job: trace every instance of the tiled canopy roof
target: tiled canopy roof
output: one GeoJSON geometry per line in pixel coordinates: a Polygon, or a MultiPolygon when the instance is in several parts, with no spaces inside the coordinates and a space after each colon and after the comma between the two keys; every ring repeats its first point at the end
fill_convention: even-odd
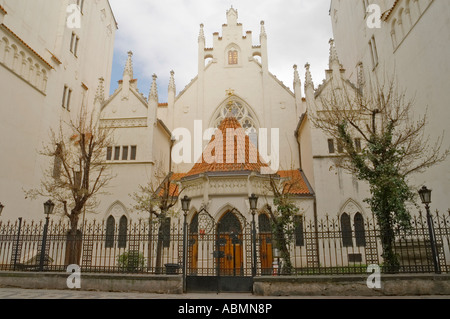
{"type": "Polygon", "coordinates": [[[290,170],[286,171],[280,171],[276,173],[282,178],[286,178],[285,186],[285,192],[289,194],[296,195],[312,195],[312,191],[310,190],[306,181],[306,176],[305,178],[300,170],[290,170]]]}
{"type": "Polygon", "coordinates": [[[268,167],[267,163],[264,163],[257,149],[253,144],[236,118],[228,115],[221,123],[218,128],[223,136],[223,146],[222,150],[216,148],[216,137],[214,136],[203,153],[201,158],[186,175],[186,177],[209,172],[225,172],[248,171],[260,172],[263,167],[268,167]],[[227,130],[233,130],[237,133],[234,138],[227,138],[227,130]],[[227,150],[233,157],[233,161],[227,161],[227,150]],[[207,162],[208,156],[215,156],[215,160],[209,160],[210,163],[207,162]],[[245,140],[245,143],[239,142],[245,140]],[[240,157],[246,160],[240,160],[240,157]]]}

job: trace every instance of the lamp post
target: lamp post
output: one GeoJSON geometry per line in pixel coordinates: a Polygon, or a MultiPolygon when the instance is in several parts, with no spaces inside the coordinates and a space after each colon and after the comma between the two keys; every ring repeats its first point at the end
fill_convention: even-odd
{"type": "Polygon", "coordinates": [[[186,286],[187,266],[187,235],[187,216],[189,212],[190,208],[191,198],[190,199],[187,195],[181,199],[182,209],[184,213],[184,217],[183,236],[183,291],[186,292],[186,286]]]}
{"type": "Polygon", "coordinates": [[[430,242],[432,250],[432,254],[434,267],[436,275],[441,273],[439,258],[436,245],[436,237],[434,228],[433,219],[430,212],[431,194],[431,190],[424,186],[418,191],[422,202],[425,206],[427,213],[427,221],[429,230],[430,242]]]}
{"type": "Polygon", "coordinates": [[[55,205],[51,200],[48,200],[44,205],[44,212],[46,215],[46,222],[44,227],[44,231],[41,249],[40,258],[40,264],[39,271],[43,271],[44,267],[45,254],[48,231],[49,221],[50,217],[49,217],[53,212],[55,205]]]}
{"type": "Polygon", "coordinates": [[[252,276],[255,277],[257,272],[257,262],[256,241],[256,228],[255,217],[257,209],[258,197],[254,194],[252,194],[249,198],[250,207],[252,215],[252,228],[253,248],[253,259],[252,276]]]}

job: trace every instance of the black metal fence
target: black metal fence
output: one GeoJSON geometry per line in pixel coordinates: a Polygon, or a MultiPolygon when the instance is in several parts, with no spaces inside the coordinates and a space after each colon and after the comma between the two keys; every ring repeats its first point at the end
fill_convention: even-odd
{"type": "MultiPolygon", "coordinates": [[[[84,222],[77,236],[69,236],[69,224],[62,222],[49,222],[47,240],[43,243],[45,222],[28,222],[20,220],[14,222],[0,223],[0,271],[66,271],[69,262],[70,249],[76,249],[77,261],[83,272],[161,274],[181,274],[183,267],[183,252],[186,248],[186,276],[216,276],[309,275],[322,275],[359,274],[366,273],[369,265],[379,265],[382,271],[386,271],[380,231],[374,219],[364,219],[360,215],[331,218],[327,217],[317,222],[298,218],[292,232],[292,239],[286,248],[292,268],[286,271],[287,261],[275,246],[275,237],[263,215],[256,217],[256,237],[253,233],[253,223],[230,211],[227,224],[225,218],[216,223],[208,214],[199,214],[193,217],[186,231],[187,241],[183,240],[183,220],[162,223],[158,222],[141,221],[108,227],[107,222],[84,222]],[[45,251],[41,259],[42,246],[45,251]]],[[[417,273],[450,272],[450,212],[442,215],[437,212],[433,216],[432,228],[435,233],[435,240],[430,240],[430,228],[425,214],[413,217],[411,229],[395,232],[393,250],[399,262],[398,273],[417,273]],[[433,257],[433,243],[437,256],[433,257]]]]}

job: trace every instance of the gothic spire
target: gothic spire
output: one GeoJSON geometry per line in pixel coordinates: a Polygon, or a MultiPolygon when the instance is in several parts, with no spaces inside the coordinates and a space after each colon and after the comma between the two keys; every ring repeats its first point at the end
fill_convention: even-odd
{"type": "Polygon", "coordinates": [[[158,102],[158,95],[156,79],[157,81],[157,75],[155,74],[153,74],[153,80],[149,97],[149,101],[154,101],[158,102]]]}
{"type": "Polygon", "coordinates": [[[260,38],[267,38],[267,34],[265,28],[265,22],[263,21],[260,22],[261,25],[260,38]]]}
{"type": "Polygon", "coordinates": [[[124,79],[126,75],[129,75],[129,80],[132,80],[134,76],[133,73],[133,64],[132,60],[133,52],[131,51],[128,52],[128,57],[126,63],[123,75],[124,79]]]}
{"type": "Polygon", "coordinates": [[[104,82],[104,78],[102,77],[98,79],[100,80],[99,81],[95,96],[94,103],[99,102],[99,103],[103,103],[105,99],[105,93],[104,82]]]}
{"type": "Polygon", "coordinates": [[[310,70],[310,65],[308,62],[305,66],[306,70],[305,83],[305,89],[309,88],[307,87],[312,87],[314,90],[314,85],[312,77],[310,70]]]}
{"type": "Polygon", "coordinates": [[[202,41],[205,42],[204,25],[203,22],[201,25],[200,23],[200,28],[199,37],[198,39],[200,43],[202,41]]]}
{"type": "Polygon", "coordinates": [[[171,77],[170,75],[169,86],[169,92],[171,91],[175,92],[176,90],[176,86],[174,76],[175,72],[172,70],[170,73],[171,77]]]}
{"type": "Polygon", "coordinates": [[[330,51],[329,64],[329,68],[332,69],[333,69],[333,65],[335,65],[335,64],[340,67],[340,64],[336,48],[334,39],[330,39],[329,43],[330,45],[330,51]]]}
{"type": "Polygon", "coordinates": [[[298,66],[296,65],[293,66],[294,70],[294,86],[298,84],[301,84],[301,82],[298,70],[298,66]]]}

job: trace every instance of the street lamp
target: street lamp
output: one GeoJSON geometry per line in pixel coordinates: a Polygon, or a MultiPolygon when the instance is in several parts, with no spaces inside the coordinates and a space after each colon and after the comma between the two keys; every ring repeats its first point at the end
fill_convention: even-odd
{"type": "Polygon", "coordinates": [[[431,249],[432,247],[432,254],[435,272],[437,274],[441,273],[440,265],[437,248],[436,243],[436,237],[434,228],[433,219],[430,212],[431,194],[431,190],[424,186],[418,191],[422,202],[425,206],[427,213],[427,221],[429,230],[431,249]]]}
{"type": "Polygon", "coordinates": [[[257,260],[256,245],[256,228],[255,217],[257,209],[258,198],[255,194],[251,194],[249,198],[250,209],[252,214],[252,227],[253,247],[253,261],[252,274],[254,278],[256,275],[257,260]]]}
{"type": "Polygon", "coordinates": [[[5,206],[0,202],[0,217],[5,206]]]}
{"type": "Polygon", "coordinates": [[[51,200],[48,200],[48,201],[44,203],[44,212],[46,215],[46,222],[44,227],[44,231],[41,249],[40,256],[40,265],[39,270],[43,272],[45,258],[47,237],[48,233],[49,219],[50,219],[49,214],[50,216],[53,212],[55,205],[51,200]]]}
{"type": "Polygon", "coordinates": [[[186,261],[187,253],[187,226],[188,228],[187,221],[187,216],[190,210],[190,206],[191,200],[186,194],[181,200],[182,209],[184,213],[184,217],[183,236],[183,289],[185,293],[186,291],[186,287],[187,265],[187,259],[186,261]]]}

